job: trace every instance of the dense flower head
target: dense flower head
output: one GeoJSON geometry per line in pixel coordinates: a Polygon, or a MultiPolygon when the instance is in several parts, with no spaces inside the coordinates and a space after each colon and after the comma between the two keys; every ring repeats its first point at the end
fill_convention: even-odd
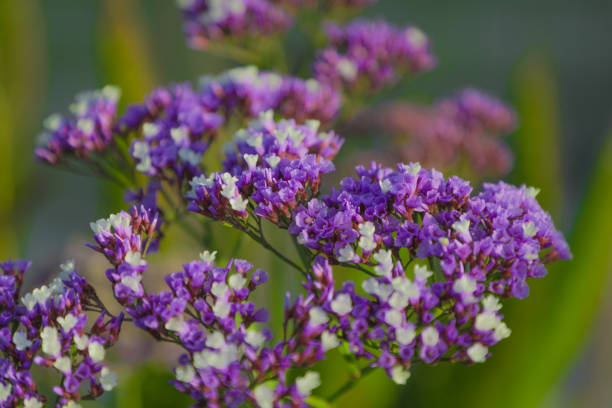
{"type": "Polygon", "coordinates": [[[86,159],[90,154],[104,150],[113,141],[113,132],[117,111],[117,106],[120,95],[120,90],[112,86],[107,86],[100,90],[79,94],[70,108],[72,115],[68,116],[54,114],[47,118],[44,123],[45,128],[40,137],[40,146],[36,150],[36,155],[42,160],[51,164],[57,163],[64,155],[71,154],[86,159]]]}
{"type": "Polygon", "coordinates": [[[184,22],[183,27],[190,46],[196,49],[206,49],[210,41],[218,41],[230,37],[238,38],[248,35],[269,35],[287,29],[292,21],[292,17],[282,9],[268,0],[180,0],[179,5],[183,15],[184,22]]]}
{"type": "Polygon", "coordinates": [[[308,119],[317,119],[324,123],[328,123],[335,118],[341,103],[340,94],[331,87],[313,79],[306,80],[289,76],[285,76],[269,71],[260,71],[256,66],[247,66],[232,69],[216,77],[202,77],[201,82],[201,93],[203,99],[210,109],[222,111],[227,116],[239,113],[247,117],[255,117],[261,113],[270,110],[276,111],[284,117],[295,119],[301,123],[308,119]]]}
{"type": "MultiPolygon", "coordinates": [[[[101,308],[101,303],[94,290],[74,269],[74,263],[70,261],[62,265],[62,274],[48,285],[44,285],[22,296],[18,305],[12,310],[4,310],[0,330],[0,407],[4,408],[21,406],[30,407],[42,407],[47,398],[39,394],[30,372],[33,363],[53,369],[63,377],[61,383],[52,389],[57,396],[57,407],[78,407],[77,400],[97,398],[105,391],[111,390],[117,383],[116,377],[103,362],[106,349],[116,341],[124,316],[109,316],[101,308]],[[95,311],[99,313],[94,322],[90,321],[89,311],[95,311]]],[[[3,266],[2,278],[16,275],[3,266]]],[[[28,264],[20,262],[15,264],[18,269],[28,264]]]]}
{"type": "Polygon", "coordinates": [[[336,262],[371,265],[377,273],[387,276],[401,258],[434,259],[441,275],[447,280],[459,280],[466,276],[491,293],[522,298],[528,295],[527,278],[543,276],[546,272],[545,264],[557,259],[569,259],[571,255],[561,234],[555,229],[549,214],[542,210],[534,197],[536,189],[503,184],[485,184],[483,193],[470,197],[472,189],[469,183],[457,177],[446,179],[438,171],[421,169],[420,165],[412,163],[407,165],[399,164],[396,172],[373,164],[370,168],[357,167],[357,178],[344,178],[340,187],[321,199],[316,199],[294,212],[290,231],[297,235],[299,242],[336,262]]]}
{"type": "Polygon", "coordinates": [[[515,114],[511,109],[500,101],[479,91],[467,89],[452,97],[442,99],[433,105],[425,106],[404,102],[394,102],[364,113],[352,123],[353,130],[371,133],[386,134],[392,137],[394,148],[391,158],[403,161],[419,161],[425,166],[429,166],[447,169],[466,168],[478,178],[505,175],[511,168],[513,160],[512,153],[499,138],[513,131],[515,124],[515,114]]]}
{"type": "Polygon", "coordinates": [[[201,173],[202,157],[223,121],[222,117],[208,109],[199,94],[194,91],[188,83],[157,89],[147,96],[144,103],[129,106],[123,116],[119,119],[118,130],[123,133],[136,132],[137,136],[131,143],[130,152],[136,163],[136,169],[147,175],[165,179],[182,181],[201,173]]]}
{"type": "Polygon", "coordinates": [[[429,41],[423,32],[415,27],[400,29],[396,28],[381,20],[372,22],[361,20],[357,20],[345,26],[340,26],[332,24],[328,25],[327,34],[330,45],[320,52],[314,66],[315,76],[319,81],[352,90],[358,87],[363,87],[367,90],[376,90],[395,82],[404,74],[416,74],[428,71],[434,67],[435,60],[430,51],[429,41]]]}
{"type": "Polygon", "coordinates": [[[290,219],[292,209],[317,194],[321,176],[333,170],[333,165],[330,160],[334,158],[341,146],[343,141],[332,132],[319,132],[319,122],[310,120],[304,125],[298,125],[292,120],[274,121],[272,111],[262,114],[250,123],[249,127],[236,133],[233,144],[228,145],[222,171],[205,176],[196,177],[191,181],[192,189],[188,196],[190,203],[188,209],[213,218],[233,223],[248,216],[248,211],[252,210],[254,214],[266,218],[275,223],[290,219]]]}

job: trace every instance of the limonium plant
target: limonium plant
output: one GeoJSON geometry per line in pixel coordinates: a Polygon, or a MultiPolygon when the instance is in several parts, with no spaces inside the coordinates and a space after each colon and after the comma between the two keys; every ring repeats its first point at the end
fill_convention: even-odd
{"type": "MultiPolygon", "coordinates": [[[[31,262],[11,261],[0,264],[0,407],[76,407],[113,389],[119,381],[106,358],[107,350],[122,340],[122,328],[130,324],[181,351],[170,383],[202,407],[301,407],[335,399],[349,391],[356,380],[371,370],[383,370],[392,382],[405,385],[415,364],[459,363],[468,365],[486,362],[494,345],[512,334],[501,311],[504,300],[529,296],[528,279],[544,277],[549,263],[571,258],[570,250],[548,213],[537,204],[537,188],[494,182],[475,189],[468,181],[409,161],[389,168],[374,162],[358,167],[335,186],[324,186],[323,176],[335,171],[333,161],[350,136],[336,134],[333,126],[348,123],[357,112],[344,106],[365,106],[374,94],[435,66],[427,37],[416,27],[399,28],[380,21],[325,24],[328,44],[314,54],[311,80],[250,65],[203,77],[196,86],[186,83],[155,89],[141,102],[119,110],[120,90],[112,86],[78,95],[68,114],[48,117],[35,155],[44,163],[104,177],[125,189],[126,209],[91,223],[92,237],[86,245],[107,261],[106,278],[117,305],[109,309],[71,260],[64,263],[58,278],[26,294],[21,287],[31,262]],[[251,294],[274,277],[244,259],[216,260],[226,244],[192,227],[221,221],[276,255],[302,283],[299,293],[286,293],[282,328],[269,327],[269,312],[255,303],[251,294]],[[185,228],[202,248],[201,254],[165,276],[165,289],[156,292],[148,288],[149,255],[164,244],[164,231],[175,224],[185,228]],[[313,397],[322,380],[315,367],[332,350],[339,350],[357,375],[332,395],[313,397]],[[30,370],[38,365],[61,378],[50,395],[42,395],[30,370]],[[274,246],[265,233],[274,227],[296,244],[295,256],[274,246]],[[215,162],[207,152],[224,141],[223,157],[215,162]]],[[[249,56],[246,39],[277,35],[289,29],[304,9],[323,15],[351,14],[372,1],[180,0],[189,45],[206,50],[213,43],[228,44],[229,57],[249,56]]],[[[463,147],[484,131],[507,132],[512,126],[514,114],[499,101],[470,90],[454,101],[430,108],[460,128],[463,147]]],[[[467,161],[480,170],[483,164],[475,146],[467,161]]],[[[424,115],[422,128],[437,126],[424,115]]]]}

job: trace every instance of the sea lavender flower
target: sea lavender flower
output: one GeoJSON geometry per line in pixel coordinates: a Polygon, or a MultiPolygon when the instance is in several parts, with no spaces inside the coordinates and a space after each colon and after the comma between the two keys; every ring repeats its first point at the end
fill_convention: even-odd
{"type": "Polygon", "coordinates": [[[304,125],[298,125],[292,120],[273,121],[272,111],[262,114],[245,129],[236,133],[233,144],[226,147],[226,155],[221,172],[195,178],[191,181],[192,189],[187,197],[190,201],[188,209],[218,220],[223,220],[238,226],[248,215],[249,210],[258,216],[266,218],[275,223],[290,219],[292,209],[318,193],[321,175],[334,170],[331,161],[343,143],[333,132],[318,132],[319,123],[311,120],[304,125]],[[252,206],[248,207],[251,199],[252,206]]]}
{"type": "Polygon", "coordinates": [[[182,12],[184,22],[183,27],[190,47],[197,49],[206,49],[210,42],[222,40],[228,37],[238,38],[246,36],[259,35],[268,35],[285,30],[291,25],[292,17],[280,7],[267,0],[179,0],[179,6],[182,12]]]}
{"type": "Polygon", "coordinates": [[[515,125],[515,114],[511,109],[500,101],[476,90],[466,89],[455,96],[442,99],[430,107],[403,102],[394,102],[364,113],[351,124],[353,130],[369,133],[384,134],[390,136],[392,148],[386,154],[390,161],[419,161],[425,166],[451,170],[457,168],[467,169],[475,177],[480,178],[504,175],[511,169],[513,158],[509,149],[499,138],[511,132],[515,125]]]}
{"type": "Polygon", "coordinates": [[[201,173],[202,157],[223,121],[221,117],[207,108],[199,95],[187,83],[166,88],[160,88],[152,92],[145,100],[143,104],[129,106],[123,116],[119,119],[118,130],[123,133],[137,132],[137,137],[132,141],[130,152],[136,163],[136,169],[145,174],[163,179],[176,181],[180,184],[185,179],[189,179],[201,173]]]}
{"type": "Polygon", "coordinates": [[[52,115],[45,120],[44,124],[45,128],[40,137],[40,146],[35,151],[38,158],[50,164],[56,164],[64,156],[70,154],[86,159],[90,154],[103,151],[113,140],[113,129],[117,112],[117,106],[120,95],[120,90],[112,86],[107,86],[100,90],[88,92],[77,95],[75,102],[69,107],[73,116],[64,116],[57,114],[52,115]]]}
{"type": "Polygon", "coordinates": [[[260,71],[254,66],[249,66],[232,69],[216,77],[203,77],[200,82],[202,98],[211,110],[224,112],[226,116],[241,114],[248,118],[257,117],[260,113],[270,110],[277,111],[281,116],[293,119],[301,123],[309,119],[315,119],[327,124],[334,119],[339,109],[341,101],[340,94],[330,86],[313,79],[305,80],[289,76],[284,76],[268,71],[260,71]]]}
{"type": "Polygon", "coordinates": [[[48,285],[44,285],[24,295],[17,304],[20,283],[29,263],[21,262],[1,264],[3,283],[14,282],[12,291],[8,285],[3,285],[3,296],[12,293],[9,303],[16,306],[3,311],[0,327],[0,368],[0,404],[1,408],[22,406],[29,407],[42,407],[47,398],[39,394],[30,372],[32,363],[52,368],[62,376],[62,382],[52,389],[57,396],[57,407],[79,407],[76,402],[84,398],[91,399],[99,397],[103,392],[111,390],[117,383],[116,376],[103,364],[105,349],[113,345],[120,331],[123,315],[109,316],[91,286],[75,272],[73,261],[62,265],[62,274],[48,285]],[[88,325],[89,316],[86,311],[95,311],[99,313],[96,321],[88,325]],[[88,387],[83,390],[84,383],[88,387]]]}
{"type": "Polygon", "coordinates": [[[435,60],[430,51],[429,42],[426,36],[417,27],[411,27],[404,29],[398,29],[381,20],[373,22],[361,20],[357,20],[345,26],[329,24],[327,28],[327,34],[330,45],[321,51],[314,65],[315,77],[321,82],[353,90],[360,88],[367,90],[376,90],[394,83],[403,75],[408,74],[412,75],[428,71],[435,65],[435,60]]]}
{"type": "Polygon", "coordinates": [[[446,179],[438,171],[421,169],[419,164],[412,163],[407,165],[399,164],[396,172],[373,164],[370,168],[357,167],[357,178],[344,178],[339,189],[320,199],[315,199],[293,213],[293,220],[290,230],[306,247],[325,254],[333,262],[370,265],[377,275],[389,276],[397,262],[407,262],[413,259],[436,258],[442,275],[459,280],[465,276],[495,294],[522,298],[528,294],[527,278],[543,276],[546,271],[544,265],[558,259],[569,259],[571,255],[561,234],[555,229],[549,214],[542,210],[534,197],[535,190],[527,187],[514,187],[503,183],[485,184],[483,192],[470,198],[472,188],[469,183],[457,177],[446,179]]]}

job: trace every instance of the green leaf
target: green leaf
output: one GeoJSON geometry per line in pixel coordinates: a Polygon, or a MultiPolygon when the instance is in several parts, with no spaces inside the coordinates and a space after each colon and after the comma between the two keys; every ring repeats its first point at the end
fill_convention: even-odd
{"type": "Polygon", "coordinates": [[[170,370],[165,367],[161,367],[154,364],[148,364],[136,370],[130,378],[125,381],[120,383],[116,390],[116,408],[157,408],[168,407],[179,408],[189,406],[193,401],[187,396],[181,393],[168,383],[173,377],[170,370]]]}

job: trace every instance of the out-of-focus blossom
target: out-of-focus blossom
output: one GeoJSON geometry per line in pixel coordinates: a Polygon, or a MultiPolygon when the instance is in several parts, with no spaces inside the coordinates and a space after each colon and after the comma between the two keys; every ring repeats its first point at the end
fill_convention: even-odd
{"type": "Polygon", "coordinates": [[[201,82],[201,90],[202,98],[209,108],[216,111],[224,112],[226,116],[240,114],[249,117],[255,117],[261,113],[270,110],[276,111],[284,117],[293,119],[301,123],[309,119],[315,119],[327,124],[335,118],[340,106],[341,100],[340,94],[330,86],[313,79],[306,80],[289,76],[284,76],[268,71],[260,71],[254,65],[230,70],[217,77],[202,77],[201,82]]]}
{"type": "Polygon", "coordinates": [[[341,26],[330,24],[327,28],[327,34],[330,45],[320,52],[314,66],[315,76],[321,82],[344,88],[349,91],[357,89],[376,90],[394,83],[406,75],[413,75],[431,70],[435,64],[435,60],[430,50],[429,41],[423,32],[414,26],[403,29],[396,28],[381,20],[375,21],[356,20],[345,26],[341,26]]]}
{"type": "Polygon", "coordinates": [[[71,116],[66,116],[55,114],[48,117],[44,123],[45,128],[39,138],[39,146],[35,152],[40,159],[51,164],[56,164],[65,155],[71,154],[86,159],[90,154],[104,150],[113,141],[113,132],[117,111],[117,106],[120,95],[120,90],[112,86],[107,86],[100,90],[82,93],[77,96],[74,103],[70,106],[71,116]]]}
{"type": "Polygon", "coordinates": [[[351,126],[351,131],[390,136],[388,157],[393,161],[419,161],[425,166],[446,169],[467,169],[475,178],[481,178],[504,175],[511,169],[513,161],[512,153],[499,138],[511,132],[515,125],[515,114],[510,108],[498,100],[474,89],[467,89],[450,98],[443,99],[432,106],[424,106],[403,102],[391,103],[363,114],[355,120],[351,126]]]}

